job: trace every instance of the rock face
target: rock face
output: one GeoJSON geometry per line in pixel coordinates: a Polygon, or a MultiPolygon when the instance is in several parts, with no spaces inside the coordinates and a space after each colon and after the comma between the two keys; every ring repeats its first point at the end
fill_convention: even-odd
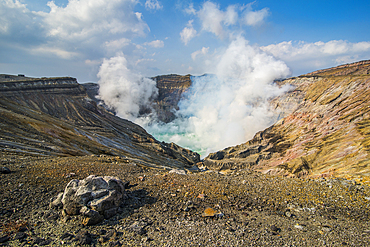
{"type": "Polygon", "coordinates": [[[115,215],[119,206],[121,205],[124,192],[124,183],[120,180],[116,178],[107,176],[101,177],[90,175],[90,176],[82,180],[75,179],[70,181],[63,192],[58,195],[56,199],[51,202],[50,207],[63,207],[63,214],[68,215],[83,215],[83,225],[93,225],[99,223],[105,218],[109,218],[115,215]]]}
{"type": "Polygon", "coordinates": [[[256,134],[253,139],[244,144],[228,148],[209,155],[204,161],[206,166],[218,169],[250,167],[258,171],[282,174],[292,176],[343,176],[347,174],[356,175],[370,175],[369,149],[370,145],[370,61],[364,61],[346,65],[315,72],[302,76],[281,81],[280,84],[292,84],[295,88],[284,95],[272,100],[275,109],[281,112],[281,119],[274,125],[256,134]]]}
{"type": "Polygon", "coordinates": [[[169,144],[157,141],[142,128],[131,122],[117,117],[100,106],[88,96],[85,88],[77,82],[75,78],[66,77],[58,78],[33,78],[5,75],[0,75],[0,117],[1,121],[0,136],[0,150],[8,152],[24,153],[34,155],[55,155],[59,156],[100,154],[121,156],[128,159],[135,163],[150,167],[188,168],[199,161],[199,155],[174,144],[169,144]]]}
{"type": "Polygon", "coordinates": [[[184,76],[172,74],[170,75],[166,75],[158,76],[151,79],[156,80],[158,91],[158,96],[155,100],[153,106],[158,116],[159,120],[166,123],[170,122],[175,119],[175,111],[178,110],[178,103],[181,99],[181,95],[191,86],[191,76],[189,75],[184,76]]]}

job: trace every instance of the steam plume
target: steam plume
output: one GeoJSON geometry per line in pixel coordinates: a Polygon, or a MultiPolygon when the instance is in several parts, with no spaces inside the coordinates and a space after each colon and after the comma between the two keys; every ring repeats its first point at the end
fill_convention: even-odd
{"type": "Polygon", "coordinates": [[[99,72],[101,91],[101,98],[109,105],[114,106],[120,116],[128,118],[138,123],[143,124],[147,131],[159,139],[169,142],[173,142],[198,152],[203,156],[226,147],[242,143],[253,137],[256,132],[265,128],[273,123],[274,114],[270,109],[268,99],[284,92],[288,88],[280,88],[272,83],[274,79],[287,77],[290,73],[288,67],[281,61],[275,59],[257,47],[250,46],[244,38],[239,37],[234,40],[222,54],[217,54],[218,62],[210,63],[207,69],[211,74],[196,77],[192,77],[192,85],[179,104],[179,109],[176,114],[177,118],[172,122],[167,124],[144,120],[137,117],[141,104],[147,104],[152,96],[157,93],[154,82],[131,72],[127,68],[127,62],[122,55],[103,62],[99,72]]]}
{"type": "Polygon", "coordinates": [[[128,68],[128,63],[123,54],[118,54],[118,55],[109,59],[104,59],[99,71],[98,76],[100,78],[99,83],[100,87],[99,96],[105,103],[116,111],[118,116],[143,124],[148,119],[138,118],[141,107],[149,107],[150,99],[158,94],[158,90],[156,86],[156,82],[150,79],[144,77],[128,68]]]}

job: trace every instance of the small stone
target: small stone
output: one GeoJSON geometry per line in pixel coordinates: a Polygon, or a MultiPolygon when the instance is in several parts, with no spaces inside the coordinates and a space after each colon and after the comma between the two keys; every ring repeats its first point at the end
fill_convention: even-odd
{"type": "Polygon", "coordinates": [[[5,167],[0,167],[0,173],[3,174],[10,174],[11,172],[11,170],[9,168],[5,167]]]}
{"type": "Polygon", "coordinates": [[[210,208],[206,208],[202,215],[204,217],[211,217],[218,216],[222,217],[223,215],[224,214],[219,211],[214,210],[216,209],[210,208]]]}
{"type": "Polygon", "coordinates": [[[321,230],[322,228],[322,231],[329,232],[333,230],[328,226],[322,226],[321,230]]]}
{"type": "Polygon", "coordinates": [[[63,234],[60,238],[60,239],[68,241],[72,240],[74,237],[74,235],[67,232],[63,234]]]}
{"type": "Polygon", "coordinates": [[[291,217],[292,215],[290,211],[286,211],[285,214],[286,217],[291,217]]]}
{"type": "Polygon", "coordinates": [[[202,199],[206,198],[205,197],[205,194],[199,194],[197,197],[197,198],[202,199]]]}
{"type": "Polygon", "coordinates": [[[295,228],[301,230],[305,229],[304,228],[302,225],[296,224],[298,225],[294,225],[295,228]]]}
{"type": "Polygon", "coordinates": [[[130,229],[134,232],[140,235],[144,235],[146,232],[144,228],[144,226],[140,226],[143,224],[141,222],[138,221],[134,222],[130,227],[129,225],[129,229],[130,229]]]}
{"type": "Polygon", "coordinates": [[[74,173],[69,173],[64,176],[67,178],[68,178],[76,176],[76,174],[74,173]]]}
{"type": "Polygon", "coordinates": [[[44,241],[46,240],[44,239],[39,237],[35,237],[34,239],[33,237],[33,244],[34,244],[38,245],[44,241]]]}
{"type": "Polygon", "coordinates": [[[41,246],[45,246],[50,244],[51,242],[51,240],[44,240],[42,241],[37,245],[41,246]]]}
{"type": "Polygon", "coordinates": [[[0,243],[4,243],[8,241],[10,238],[8,235],[4,235],[0,237],[0,243]]]}
{"type": "Polygon", "coordinates": [[[17,232],[14,237],[15,241],[16,239],[20,240],[26,238],[27,238],[28,235],[24,232],[17,232]]]}
{"type": "Polygon", "coordinates": [[[82,230],[77,234],[76,238],[80,241],[78,242],[82,245],[86,244],[90,244],[92,243],[92,239],[91,235],[88,231],[84,230],[82,230]]]}
{"type": "Polygon", "coordinates": [[[61,208],[63,207],[62,200],[61,202],[64,193],[62,191],[61,194],[60,192],[54,200],[54,197],[51,201],[49,206],[51,207],[49,208],[61,208]]]}
{"type": "Polygon", "coordinates": [[[122,243],[119,241],[112,241],[108,243],[108,245],[109,247],[122,246],[122,243]]]}
{"type": "Polygon", "coordinates": [[[186,175],[186,171],[185,170],[177,169],[171,169],[173,170],[169,171],[169,173],[173,173],[181,175],[186,175]]]}
{"type": "Polygon", "coordinates": [[[276,227],[278,226],[272,225],[270,227],[271,231],[275,232],[279,232],[280,230],[280,228],[276,227]]]}

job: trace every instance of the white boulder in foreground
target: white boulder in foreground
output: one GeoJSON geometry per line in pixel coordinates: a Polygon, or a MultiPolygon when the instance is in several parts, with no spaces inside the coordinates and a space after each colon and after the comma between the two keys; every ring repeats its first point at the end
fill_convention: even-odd
{"type": "Polygon", "coordinates": [[[115,215],[123,197],[125,187],[123,182],[117,178],[108,176],[100,177],[93,175],[91,175],[82,180],[74,179],[68,183],[64,191],[57,196],[50,204],[51,207],[58,208],[63,208],[63,215],[82,215],[84,225],[93,225],[99,223],[105,218],[109,218],[115,215]]]}

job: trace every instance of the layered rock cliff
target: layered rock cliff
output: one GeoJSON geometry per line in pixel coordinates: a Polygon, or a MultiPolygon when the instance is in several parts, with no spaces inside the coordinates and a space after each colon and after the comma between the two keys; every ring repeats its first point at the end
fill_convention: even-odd
{"type": "Polygon", "coordinates": [[[175,111],[178,110],[178,104],[181,98],[181,96],[191,85],[191,76],[189,75],[184,76],[172,74],[168,75],[164,75],[151,78],[156,81],[156,83],[158,90],[158,97],[156,98],[153,106],[157,114],[159,120],[166,123],[170,122],[175,119],[175,111]]]}
{"type": "Polygon", "coordinates": [[[75,78],[66,77],[60,78],[30,78],[5,75],[0,75],[0,90],[0,137],[0,149],[5,152],[25,153],[37,155],[56,155],[60,156],[73,155],[102,154],[122,156],[139,164],[154,167],[190,167],[199,160],[199,155],[188,150],[182,148],[173,143],[169,144],[157,141],[142,128],[131,122],[117,117],[98,105],[87,95],[86,90],[75,78]]]}
{"type": "Polygon", "coordinates": [[[279,82],[280,85],[289,84],[293,86],[292,90],[285,94],[272,100],[272,104],[281,115],[282,119],[272,126],[256,134],[253,139],[243,144],[234,147],[230,147],[212,154],[205,158],[204,164],[212,168],[220,169],[249,167],[255,170],[292,176],[343,176],[347,174],[370,175],[370,74],[370,61],[363,61],[314,72],[309,74],[279,82]]]}

